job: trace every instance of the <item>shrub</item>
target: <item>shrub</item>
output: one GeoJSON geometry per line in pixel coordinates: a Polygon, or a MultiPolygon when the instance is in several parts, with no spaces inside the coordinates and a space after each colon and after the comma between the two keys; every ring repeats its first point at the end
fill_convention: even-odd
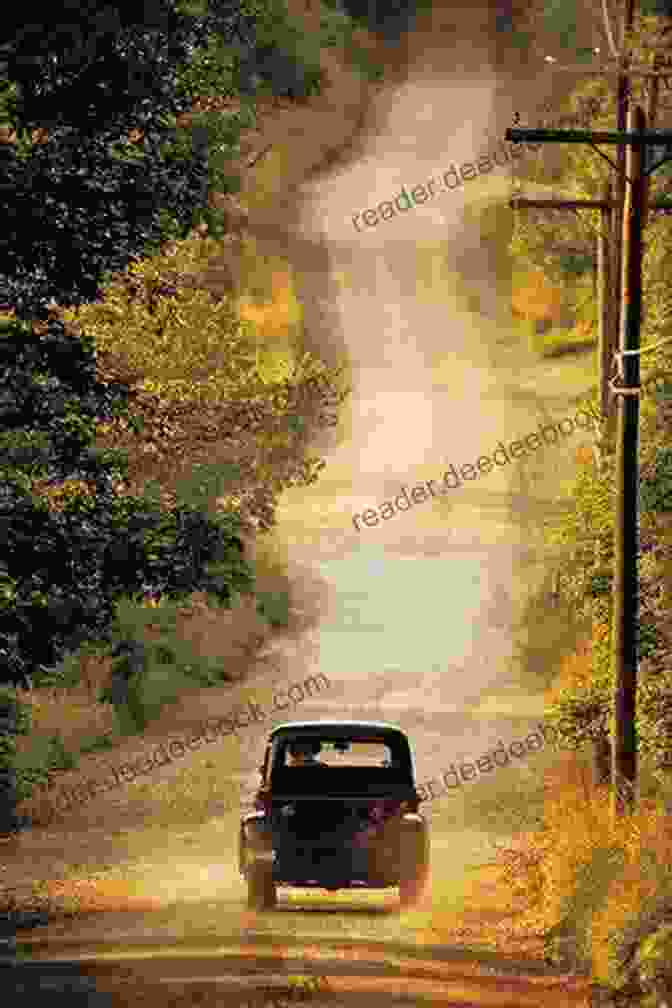
{"type": "MultiPolygon", "coordinates": [[[[128,451],[133,459],[127,469],[129,485],[148,494],[152,480],[168,502],[194,503],[197,483],[203,487],[197,503],[239,515],[249,528],[264,529],[274,524],[275,497],[286,487],[314,482],[325,462],[305,454],[311,429],[333,426],[348,390],[342,387],[340,369],[330,370],[310,354],[301,352],[301,313],[290,278],[277,267],[256,271],[269,287],[270,304],[257,304],[249,297],[216,300],[206,291],[197,289],[192,276],[198,269],[197,241],[188,241],[158,256],[133,264],[125,275],[112,277],[101,302],[63,310],[63,319],[82,327],[95,338],[102,372],[110,382],[122,378],[131,385],[134,419],[132,430],[125,414],[98,428],[98,444],[112,452],[128,451]]],[[[205,252],[215,255],[219,244],[209,240],[205,252]]]]}
{"type": "Polygon", "coordinates": [[[105,735],[98,737],[80,745],[80,754],[87,754],[102,750],[108,750],[114,748],[114,742],[110,736],[105,735]]]}
{"type": "Polygon", "coordinates": [[[290,597],[287,591],[258,593],[258,603],[257,610],[273,627],[284,627],[288,626],[289,620],[289,613],[290,597]]]}
{"type": "Polygon", "coordinates": [[[658,512],[672,512],[672,449],[665,447],[659,447],[654,460],[652,473],[641,480],[640,487],[640,494],[641,506],[646,510],[658,512]]]}
{"type": "Polygon", "coordinates": [[[78,764],[78,755],[66,750],[59,736],[44,737],[36,736],[31,739],[31,746],[20,753],[15,754],[14,762],[17,784],[17,801],[21,801],[32,796],[36,788],[49,785],[55,772],[75,769],[78,764]]]}

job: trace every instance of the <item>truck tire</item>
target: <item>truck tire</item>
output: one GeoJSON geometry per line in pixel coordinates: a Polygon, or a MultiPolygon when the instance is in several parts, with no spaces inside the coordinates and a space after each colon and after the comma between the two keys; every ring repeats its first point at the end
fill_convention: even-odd
{"type": "Polygon", "coordinates": [[[400,853],[399,898],[401,907],[410,907],[415,906],[422,901],[429,889],[429,845],[425,834],[407,835],[402,837],[400,853]]]}
{"type": "Polygon", "coordinates": [[[274,909],[277,903],[277,888],[272,877],[272,871],[262,865],[253,865],[248,868],[247,877],[247,905],[249,909],[260,910],[274,909]]]}
{"type": "Polygon", "coordinates": [[[407,908],[416,906],[423,901],[428,892],[429,886],[429,873],[428,866],[418,865],[416,871],[401,878],[399,882],[399,898],[400,906],[407,908]]]}

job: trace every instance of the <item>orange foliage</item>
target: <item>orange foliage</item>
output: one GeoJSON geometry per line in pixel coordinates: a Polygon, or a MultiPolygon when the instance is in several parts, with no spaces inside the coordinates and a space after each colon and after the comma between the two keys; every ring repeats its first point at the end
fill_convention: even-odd
{"type": "Polygon", "coordinates": [[[575,461],[581,465],[590,465],[593,461],[593,453],[591,448],[586,445],[582,445],[576,450],[575,457],[575,461]]]}
{"type": "Polygon", "coordinates": [[[561,308],[562,294],[558,288],[554,287],[540,269],[529,272],[525,280],[516,287],[512,294],[511,302],[513,311],[527,320],[539,320],[556,318],[561,308]]]}
{"type": "Polygon", "coordinates": [[[558,684],[565,687],[579,687],[587,685],[590,681],[592,676],[592,649],[590,640],[586,640],[577,646],[576,651],[562,660],[557,678],[558,684]]]}

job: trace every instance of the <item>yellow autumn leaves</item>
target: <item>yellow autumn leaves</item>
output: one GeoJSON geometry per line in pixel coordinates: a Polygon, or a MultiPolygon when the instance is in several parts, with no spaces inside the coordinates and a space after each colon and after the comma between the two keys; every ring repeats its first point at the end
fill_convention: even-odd
{"type": "Polygon", "coordinates": [[[81,324],[95,339],[98,354],[125,364],[128,373],[137,375],[141,389],[181,403],[201,399],[213,402],[254,392],[261,387],[289,380],[295,368],[294,337],[303,317],[287,270],[274,270],[271,298],[261,305],[248,295],[216,301],[208,291],[178,284],[180,280],[197,272],[198,261],[188,241],[175,244],[170,253],[130,264],[123,278],[118,276],[106,288],[103,302],[62,309],[63,319],[81,324]]]}
{"type": "Polygon", "coordinates": [[[216,272],[224,247],[216,238],[192,238],[166,244],[160,254],[130,262],[125,272],[111,275],[98,302],[60,308],[61,319],[93,337],[100,381],[123,381],[133,389],[132,414],[142,420],[142,431],[131,434],[127,421],[100,422],[97,429],[99,447],[124,450],[129,457],[128,490],[136,494],[150,480],[160,482],[166,501],[175,496],[196,468],[205,464],[227,468],[226,482],[211,503],[253,519],[256,527],[269,527],[277,494],[285,487],[312,481],[320,460],[305,456],[305,430],[333,424],[330,413],[347,395],[339,375],[303,349],[302,309],[295,293],[291,269],[278,257],[265,256],[252,238],[244,237],[235,294],[210,289],[209,268],[216,272]],[[240,478],[229,476],[231,464],[239,468],[240,478]]]}

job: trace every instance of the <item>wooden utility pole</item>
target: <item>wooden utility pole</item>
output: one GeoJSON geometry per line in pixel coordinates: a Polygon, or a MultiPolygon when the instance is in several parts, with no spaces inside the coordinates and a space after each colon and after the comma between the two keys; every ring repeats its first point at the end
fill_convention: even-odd
{"type": "Polygon", "coordinates": [[[605,205],[601,212],[600,228],[597,239],[598,283],[598,381],[600,411],[605,425],[602,434],[602,444],[603,454],[611,454],[613,440],[613,419],[615,414],[612,405],[609,386],[617,329],[614,317],[614,307],[616,302],[613,296],[612,258],[616,247],[614,217],[612,205],[612,189],[611,182],[607,180],[604,185],[603,198],[605,205]]]}
{"type": "MultiPolygon", "coordinates": [[[[613,315],[614,333],[620,333],[622,293],[621,287],[622,269],[623,213],[626,181],[625,176],[626,148],[620,144],[617,149],[617,169],[615,185],[616,193],[616,205],[613,223],[615,236],[615,241],[612,247],[612,274],[614,282],[613,315]]],[[[619,74],[616,84],[616,106],[617,122],[616,129],[620,132],[625,131],[627,127],[630,92],[630,79],[627,72],[630,62],[626,44],[627,33],[632,30],[634,15],[634,0],[625,0],[621,29],[619,52],[619,74]]],[[[610,433],[613,434],[613,423],[610,433]]]]}
{"type": "MultiPolygon", "coordinates": [[[[617,397],[618,416],[616,470],[615,560],[614,565],[611,665],[614,687],[614,727],[612,751],[612,813],[615,819],[633,810],[636,800],[637,776],[637,746],[635,722],[637,679],[637,639],[639,604],[637,559],[638,549],[638,440],[640,373],[639,357],[642,295],[642,225],[645,193],[644,144],[628,147],[626,159],[627,186],[624,213],[620,347],[621,373],[624,387],[617,397]]],[[[646,126],[645,114],[640,106],[629,110],[628,130],[643,132],[646,126]]]]}
{"type": "MultiPolygon", "coordinates": [[[[655,77],[650,81],[646,113],[646,124],[652,127],[655,126],[658,110],[660,77],[655,77]]],[[[650,194],[651,182],[650,177],[646,174],[644,189],[644,203],[642,221],[642,227],[645,228],[648,221],[648,216],[650,205],[650,194]]],[[[657,70],[660,62],[660,53],[654,54],[654,70],[657,70]]]]}
{"type": "MultiPolygon", "coordinates": [[[[618,57],[613,63],[597,67],[555,63],[547,68],[554,71],[580,73],[591,76],[615,76],[614,90],[618,132],[625,132],[631,98],[630,80],[635,76],[652,82],[645,118],[649,126],[654,126],[657,113],[660,78],[672,78],[670,67],[661,69],[662,55],[669,52],[669,45],[653,43],[654,57],[653,66],[633,64],[630,58],[626,40],[634,25],[635,0],[624,0],[622,16],[619,23],[620,31],[618,57]]],[[[622,261],[623,211],[625,196],[625,146],[619,145],[617,149],[617,166],[616,191],[612,223],[614,236],[610,249],[611,260],[609,264],[611,276],[612,293],[607,311],[612,314],[608,324],[609,344],[616,341],[620,328],[622,261]]],[[[615,412],[612,407],[607,413],[601,441],[602,456],[612,453],[615,435],[615,412]]],[[[649,186],[647,177],[643,226],[646,222],[646,208],[649,186]]]]}
{"type": "MultiPolygon", "coordinates": [[[[637,674],[638,588],[637,566],[638,500],[638,478],[637,451],[640,385],[639,380],[639,345],[642,298],[642,221],[646,176],[672,157],[672,130],[647,130],[645,113],[639,106],[630,113],[627,132],[508,128],[504,138],[510,142],[564,142],[625,145],[628,149],[626,160],[626,201],[624,217],[622,286],[623,296],[621,318],[618,384],[609,383],[618,399],[617,468],[612,640],[612,667],[614,679],[614,723],[612,757],[612,814],[615,821],[633,808],[636,800],[637,752],[635,724],[637,674]],[[644,150],[656,145],[665,147],[665,157],[644,169],[644,150]]],[[[610,159],[598,151],[615,168],[610,159]]]]}

